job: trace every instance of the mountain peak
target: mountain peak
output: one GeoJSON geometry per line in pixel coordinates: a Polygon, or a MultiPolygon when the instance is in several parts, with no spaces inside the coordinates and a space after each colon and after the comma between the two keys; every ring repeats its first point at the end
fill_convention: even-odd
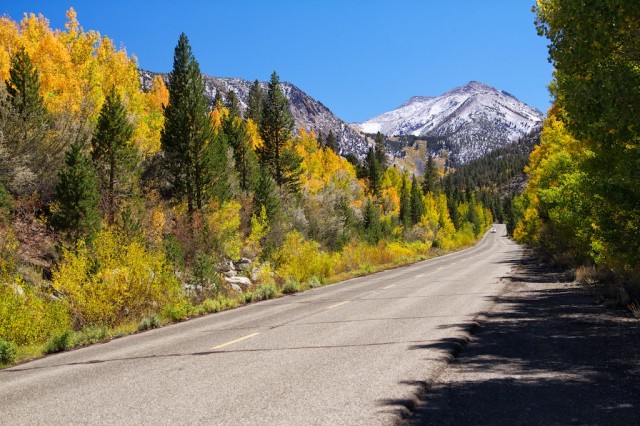
{"type": "Polygon", "coordinates": [[[365,133],[380,132],[389,136],[410,135],[440,141],[450,153],[454,162],[463,163],[483,155],[496,148],[518,140],[540,125],[543,117],[539,111],[519,101],[509,94],[477,81],[471,81],[463,86],[457,87],[439,96],[434,97],[414,96],[396,109],[380,115],[364,122],[354,124],[365,133]]]}

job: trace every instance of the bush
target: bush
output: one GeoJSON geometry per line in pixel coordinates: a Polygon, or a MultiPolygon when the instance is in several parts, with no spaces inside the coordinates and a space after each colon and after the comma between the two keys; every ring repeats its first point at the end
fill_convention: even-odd
{"type": "Polygon", "coordinates": [[[66,331],[52,336],[47,342],[45,346],[44,353],[47,354],[61,352],[73,346],[72,338],[74,333],[70,330],[66,330],[66,331]]]}
{"type": "Polygon", "coordinates": [[[293,279],[290,278],[286,279],[282,289],[282,293],[286,294],[290,294],[299,292],[301,289],[300,283],[293,279]]]}
{"type": "Polygon", "coordinates": [[[292,231],[287,234],[282,248],[274,256],[278,265],[276,269],[276,274],[285,279],[290,278],[300,282],[307,280],[313,276],[326,277],[333,275],[333,264],[331,255],[320,250],[320,246],[318,242],[305,240],[301,234],[296,231],[292,231]]]}
{"type": "Polygon", "coordinates": [[[0,364],[11,365],[15,363],[16,361],[17,345],[11,342],[1,339],[0,340],[0,364]]]}
{"type": "Polygon", "coordinates": [[[316,288],[321,286],[322,284],[321,280],[317,277],[316,276],[312,276],[308,281],[307,284],[309,287],[310,288],[316,288]]]}
{"type": "Polygon", "coordinates": [[[73,251],[64,249],[62,262],[53,275],[53,287],[67,296],[63,302],[74,318],[75,326],[80,328],[90,324],[113,326],[140,319],[169,305],[178,303],[181,298],[181,287],[167,262],[163,252],[146,249],[142,243],[135,239],[131,240],[112,228],[98,233],[91,248],[87,247],[81,240],[73,251]]]}
{"type": "Polygon", "coordinates": [[[275,285],[261,285],[254,290],[254,301],[268,300],[276,296],[277,292],[275,285]]]}
{"type": "Polygon", "coordinates": [[[8,282],[0,282],[0,336],[19,345],[26,345],[45,341],[51,335],[63,332],[72,324],[69,316],[61,303],[52,299],[48,296],[38,294],[33,287],[26,284],[19,276],[8,282]]]}
{"type": "Polygon", "coordinates": [[[159,325],[159,320],[157,316],[153,315],[151,316],[143,319],[138,325],[138,329],[139,331],[143,331],[157,328],[159,325]]]}
{"type": "Polygon", "coordinates": [[[184,301],[166,306],[161,315],[169,320],[173,322],[185,320],[195,312],[194,307],[189,303],[185,301],[184,301]]]}
{"type": "Polygon", "coordinates": [[[107,338],[108,332],[107,327],[95,326],[87,326],[80,331],[74,334],[74,346],[83,346],[92,344],[97,343],[103,341],[107,338]]]}

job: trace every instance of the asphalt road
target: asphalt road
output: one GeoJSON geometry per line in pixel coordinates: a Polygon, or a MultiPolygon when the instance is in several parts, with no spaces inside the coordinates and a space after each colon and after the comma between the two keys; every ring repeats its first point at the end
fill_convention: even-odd
{"type": "Polygon", "coordinates": [[[183,323],[26,363],[0,372],[0,424],[350,424],[391,424],[405,411],[422,385],[440,373],[446,364],[447,353],[441,342],[460,338],[477,314],[487,309],[506,284],[501,280],[522,257],[522,249],[505,237],[505,227],[497,225],[497,233],[488,233],[478,245],[460,252],[412,265],[196,319],[183,323]]]}

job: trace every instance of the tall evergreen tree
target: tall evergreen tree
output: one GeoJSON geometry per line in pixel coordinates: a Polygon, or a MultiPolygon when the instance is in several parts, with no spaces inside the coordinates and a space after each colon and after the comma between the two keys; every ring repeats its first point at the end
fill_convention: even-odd
{"type": "Polygon", "coordinates": [[[368,198],[363,209],[363,226],[366,239],[371,244],[377,244],[382,237],[382,227],[380,221],[380,209],[368,198]]]}
{"type": "Polygon", "coordinates": [[[403,226],[408,227],[411,223],[411,197],[410,190],[406,174],[402,178],[402,184],[399,196],[400,196],[400,203],[399,220],[403,226]]]}
{"type": "Polygon", "coordinates": [[[336,137],[332,130],[331,129],[327,137],[325,146],[330,149],[334,151],[337,154],[339,154],[339,148],[336,137]]]}
{"type": "Polygon", "coordinates": [[[424,171],[422,185],[424,194],[433,193],[437,191],[438,175],[438,170],[432,155],[427,154],[427,160],[424,171]]]}
{"type": "Polygon", "coordinates": [[[238,98],[234,90],[229,90],[226,97],[225,105],[229,112],[231,116],[236,117],[240,117],[241,115],[240,106],[238,98]]]}
{"type": "Polygon", "coordinates": [[[278,193],[277,186],[271,174],[266,166],[261,166],[259,170],[259,174],[254,197],[255,210],[259,212],[263,206],[265,208],[267,216],[272,222],[280,210],[280,198],[278,193]]]}
{"type": "MultiPolygon", "coordinates": [[[[222,128],[228,144],[232,148],[235,167],[238,174],[240,190],[247,191],[253,187],[257,177],[257,157],[250,145],[250,137],[246,128],[246,122],[239,117],[240,112],[238,107],[233,108],[233,101],[227,106],[230,107],[229,114],[223,121],[222,128]]],[[[236,99],[234,92],[230,92],[228,99],[236,99]]]]}
{"type": "Polygon", "coordinates": [[[376,196],[380,196],[381,186],[382,171],[381,169],[373,148],[370,147],[365,158],[365,162],[363,167],[365,176],[368,180],[369,187],[370,193],[376,196]]]}
{"type": "Polygon", "coordinates": [[[45,143],[49,121],[49,116],[40,93],[41,84],[39,74],[26,51],[21,47],[12,59],[9,71],[9,78],[5,81],[6,92],[0,90],[0,130],[1,134],[0,143],[0,149],[6,152],[6,160],[0,159],[0,169],[4,170],[7,187],[15,194],[31,192],[39,181],[44,182],[51,181],[54,155],[51,144],[45,143]]]}
{"type": "Polygon", "coordinates": [[[107,222],[113,225],[117,199],[132,194],[132,189],[136,182],[135,169],[137,165],[137,153],[135,148],[130,142],[134,132],[134,128],[127,118],[127,112],[120,96],[112,86],[102,106],[92,141],[92,157],[98,171],[105,198],[107,222]]]}
{"type": "Polygon", "coordinates": [[[165,126],[161,134],[161,143],[172,178],[173,197],[177,199],[186,199],[188,211],[190,215],[197,210],[201,210],[212,196],[222,200],[228,196],[226,147],[226,143],[223,137],[214,135],[211,127],[209,113],[209,103],[204,93],[204,85],[198,63],[194,57],[186,35],[182,33],[175,49],[173,69],[169,76],[169,102],[164,111],[165,119],[165,126]]]}
{"type": "Polygon", "coordinates": [[[383,134],[378,131],[374,139],[375,145],[375,153],[378,163],[380,167],[383,172],[386,170],[387,164],[386,149],[386,145],[385,138],[383,134]]]}
{"type": "Polygon", "coordinates": [[[219,108],[219,106],[224,105],[224,101],[221,90],[218,90],[217,88],[213,101],[213,109],[219,108]]]}
{"type": "Polygon", "coordinates": [[[258,125],[260,124],[262,119],[263,97],[263,93],[262,89],[258,80],[255,80],[251,87],[249,92],[247,104],[247,108],[245,112],[245,118],[250,119],[258,125]]]}
{"type": "Polygon", "coordinates": [[[415,175],[414,175],[412,179],[410,197],[410,209],[411,223],[415,224],[419,223],[425,211],[424,203],[423,198],[423,194],[420,186],[415,175]]]}
{"type": "Polygon", "coordinates": [[[80,143],[74,143],[65,155],[65,166],[59,173],[59,181],[55,189],[55,200],[56,206],[50,222],[54,228],[64,233],[73,243],[81,238],[92,235],[100,227],[100,216],[98,207],[99,193],[96,172],[90,160],[83,152],[80,143]]]}
{"type": "Polygon", "coordinates": [[[263,145],[257,150],[261,163],[267,166],[278,186],[287,188],[293,192],[297,192],[301,170],[301,158],[290,144],[294,128],[294,121],[288,108],[288,102],[281,88],[278,75],[273,71],[268,88],[268,92],[263,105],[263,115],[259,130],[263,145]]]}

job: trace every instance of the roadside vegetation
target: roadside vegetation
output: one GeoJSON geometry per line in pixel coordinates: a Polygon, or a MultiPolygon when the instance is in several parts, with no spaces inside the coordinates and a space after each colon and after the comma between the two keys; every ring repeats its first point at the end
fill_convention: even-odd
{"type": "Polygon", "coordinates": [[[256,81],[246,111],[241,111],[235,93],[217,93],[213,106],[206,97],[200,70],[186,35],[181,35],[174,52],[174,66],[166,81],[157,75],[151,87],[142,88],[137,61],[96,31],[84,31],[71,8],[65,30],[53,30],[44,16],[27,16],[19,23],[0,17],[0,269],[0,365],[81,346],[248,303],[263,300],[422,259],[471,244],[492,224],[492,214],[470,193],[460,193],[454,199],[439,188],[443,171],[432,167],[425,179],[388,165],[382,136],[363,161],[339,156],[333,134],[324,139],[302,129],[296,131],[275,71],[265,94],[256,81]]]}
{"type": "Polygon", "coordinates": [[[517,220],[513,234],[516,240],[533,246],[559,263],[576,267],[578,281],[596,286],[603,301],[614,306],[626,306],[634,315],[639,316],[640,286],[640,129],[637,122],[640,115],[640,57],[639,50],[640,4],[610,0],[600,2],[596,5],[555,0],[538,0],[536,8],[538,33],[550,40],[550,58],[556,69],[550,88],[555,99],[543,127],[540,145],[531,153],[526,191],[514,201],[514,213],[517,220]]]}

